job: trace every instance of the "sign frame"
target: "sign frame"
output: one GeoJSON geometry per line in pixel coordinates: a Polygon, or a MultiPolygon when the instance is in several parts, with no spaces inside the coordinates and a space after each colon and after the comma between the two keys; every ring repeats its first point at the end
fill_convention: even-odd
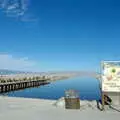
{"type": "MultiPolygon", "coordinates": [[[[120,88],[118,87],[119,88],[115,90],[115,88],[114,88],[110,90],[104,90],[103,87],[103,76],[102,78],[103,74],[104,73],[102,73],[104,68],[103,67],[104,63],[114,63],[112,64],[117,63],[119,63],[118,66],[119,64],[119,68],[120,70],[120,61],[102,61],[101,64],[101,77],[102,81],[101,79],[102,83],[101,81],[102,87],[102,91],[107,92],[118,92],[119,93],[120,92],[120,88]]],[[[113,80],[114,84],[116,83],[114,82],[113,80]]],[[[116,64],[116,66],[117,66],[117,65],[116,64]]],[[[111,77],[111,79],[112,79],[112,78],[111,77]]],[[[120,78],[119,77],[119,79],[120,79],[120,78]]],[[[120,84],[120,83],[119,82],[119,84],[120,84]]],[[[110,89],[110,88],[109,87],[109,89],[110,89]]]]}
{"type": "Polygon", "coordinates": [[[100,74],[101,72],[100,77],[101,82],[100,80],[101,84],[101,94],[102,106],[102,110],[106,110],[104,108],[105,104],[104,95],[107,93],[111,92],[112,93],[118,93],[119,100],[118,100],[120,104],[120,91],[115,91],[117,92],[113,91],[108,91],[110,92],[107,91],[103,91],[103,76],[102,78],[103,74],[103,67],[104,63],[114,63],[112,64],[117,63],[119,63],[119,67],[120,65],[120,61],[101,61],[100,74]]]}

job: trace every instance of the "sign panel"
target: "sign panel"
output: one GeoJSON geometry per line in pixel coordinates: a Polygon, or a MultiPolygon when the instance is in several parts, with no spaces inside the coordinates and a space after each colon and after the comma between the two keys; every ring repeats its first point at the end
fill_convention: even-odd
{"type": "Polygon", "coordinates": [[[118,62],[113,61],[111,62],[104,62],[106,61],[102,62],[102,91],[107,92],[120,92],[120,61],[118,62]]]}

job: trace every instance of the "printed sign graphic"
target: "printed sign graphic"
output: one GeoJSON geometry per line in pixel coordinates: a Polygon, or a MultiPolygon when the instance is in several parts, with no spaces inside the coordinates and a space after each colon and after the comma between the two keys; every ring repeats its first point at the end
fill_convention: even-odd
{"type": "Polygon", "coordinates": [[[107,92],[120,92],[120,62],[113,62],[115,61],[109,62],[104,62],[106,61],[102,62],[102,91],[107,92]]]}

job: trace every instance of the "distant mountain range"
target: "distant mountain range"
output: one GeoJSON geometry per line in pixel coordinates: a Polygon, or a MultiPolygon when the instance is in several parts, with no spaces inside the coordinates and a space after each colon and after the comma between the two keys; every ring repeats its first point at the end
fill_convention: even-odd
{"type": "Polygon", "coordinates": [[[26,73],[26,72],[14,70],[1,69],[0,70],[0,75],[1,75],[5,74],[3,75],[9,74],[13,74],[22,73],[26,73]]]}
{"type": "Polygon", "coordinates": [[[41,74],[46,75],[44,74],[51,75],[59,75],[57,76],[63,75],[67,75],[65,74],[69,75],[70,73],[70,75],[83,76],[96,76],[97,73],[92,71],[53,71],[49,72],[51,71],[47,72],[28,72],[15,70],[1,69],[0,70],[0,75],[4,75],[15,74],[25,74],[26,73],[31,74],[35,74],[35,73],[39,74],[43,75],[41,74]]]}

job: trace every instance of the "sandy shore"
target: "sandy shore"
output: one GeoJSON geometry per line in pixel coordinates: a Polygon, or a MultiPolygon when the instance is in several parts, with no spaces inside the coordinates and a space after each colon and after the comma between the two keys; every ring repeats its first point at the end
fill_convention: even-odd
{"type": "Polygon", "coordinates": [[[56,107],[53,104],[57,101],[51,100],[33,99],[22,98],[18,98],[6,97],[0,96],[0,120],[72,120],[76,119],[87,120],[118,120],[120,116],[120,113],[118,112],[110,111],[106,111],[102,112],[98,110],[90,109],[82,110],[65,110],[64,108],[56,107]]]}

